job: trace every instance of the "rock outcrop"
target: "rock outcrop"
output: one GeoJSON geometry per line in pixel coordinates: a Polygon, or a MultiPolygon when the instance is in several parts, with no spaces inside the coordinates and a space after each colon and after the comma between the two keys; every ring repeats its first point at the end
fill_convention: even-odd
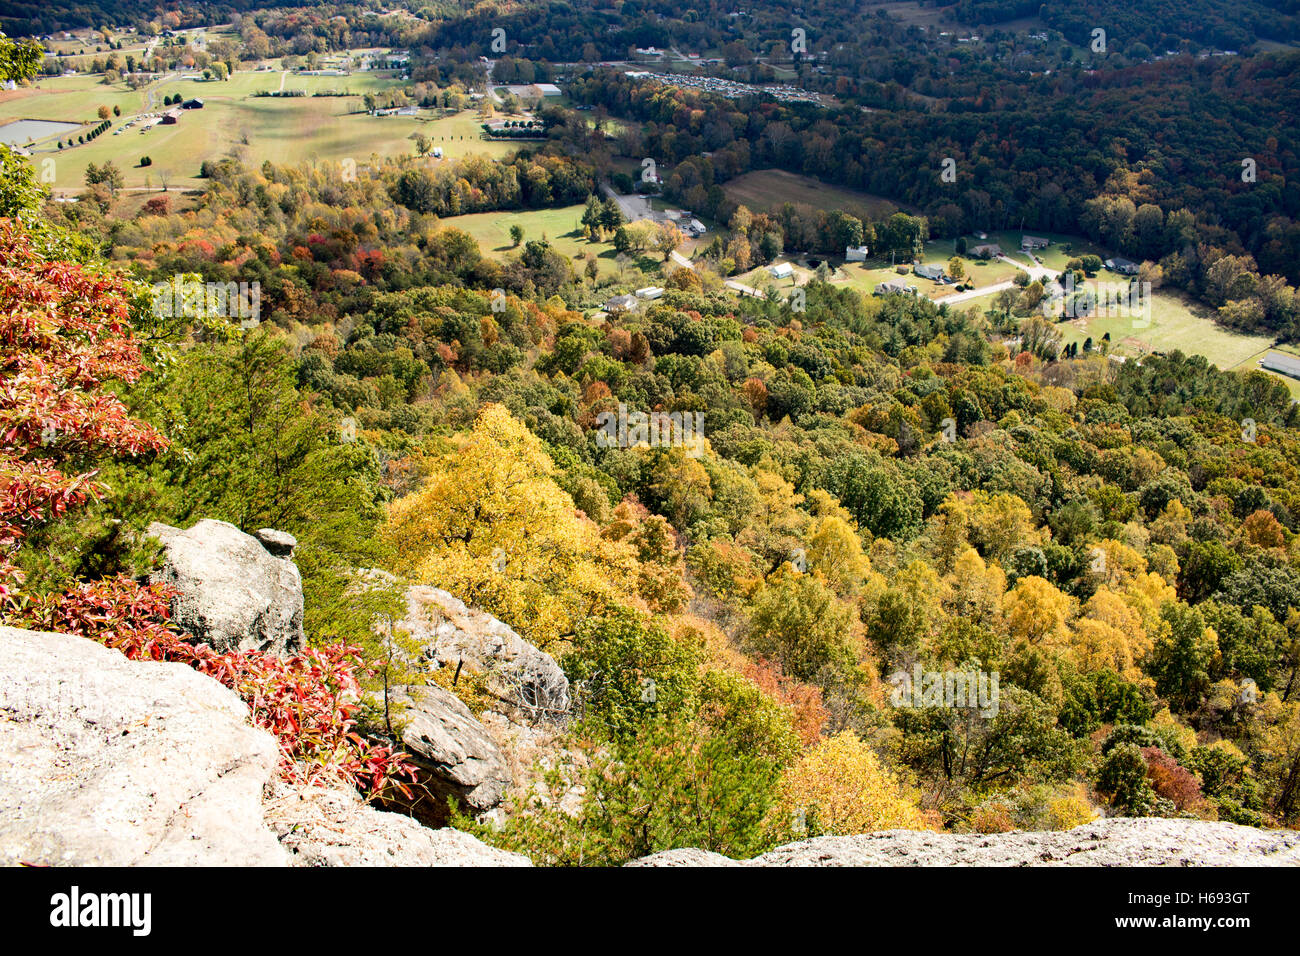
{"type": "Polygon", "coordinates": [[[262,818],[262,789],[275,771],[279,751],[271,735],[247,725],[247,708],[232,691],[181,663],[132,662],[119,652],[80,637],[0,628],[0,866],[26,862],[56,865],[284,865],[288,859],[262,818]]]}
{"type": "Polygon", "coordinates": [[[529,865],[525,858],[493,849],[464,832],[426,829],[411,818],[366,806],[356,793],[319,789],[290,791],[277,775],[278,747],[269,733],[249,726],[247,708],[234,692],[183,664],[131,661],[118,652],[85,638],[0,627],[0,866],[20,863],[106,866],[461,865],[474,866],[529,865]]]}
{"type": "Polygon", "coordinates": [[[404,815],[378,810],[364,803],[358,795],[335,790],[292,791],[282,787],[268,803],[267,818],[296,866],[450,866],[525,867],[533,865],[527,857],[490,847],[465,832],[449,828],[431,829],[404,815]]]}
{"type": "Polygon", "coordinates": [[[519,723],[560,723],[570,712],[569,682],[554,659],[519,636],[511,627],[481,610],[471,609],[448,592],[434,587],[418,585],[406,589],[407,614],[397,625],[408,632],[422,650],[425,661],[434,667],[460,668],[469,673],[485,675],[485,690],[495,699],[492,708],[519,723]]]}
{"type": "Polygon", "coordinates": [[[280,655],[295,653],[303,643],[303,598],[301,576],[291,557],[296,541],[291,535],[271,529],[261,529],[254,538],[225,521],[203,519],[184,531],[156,522],[146,530],[164,545],[164,563],[151,579],[172,585],[180,592],[173,602],[172,621],[218,651],[257,649],[280,655]]]}
{"type": "Polygon", "coordinates": [[[390,701],[396,712],[395,722],[400,728],[399,747],[410,755],[419,772],[416,799],[400,804],[419,818],[433,825],[445,823],[447,797],[455,799],[462,810],[477,814],[493,808],[500,802],[511,782],[511,775],[505,758],[494,739],[459,698],[437,685],[394,688],[390,690],[390,701]]]}
{"type": "Polygon", "coordinates": [[[1093,822],[1068,831],[1026,832],[980,835],[898,830],[851,836],[815,838],[782,846],[751,860],[739,861],[697,849],[669,850],[634,861],[630,866],[1093,866],[1300,866],[1300,832],[1280,830],[1262,830],[1225,823],[1159,818],[1115,818],[1093,822]]]}

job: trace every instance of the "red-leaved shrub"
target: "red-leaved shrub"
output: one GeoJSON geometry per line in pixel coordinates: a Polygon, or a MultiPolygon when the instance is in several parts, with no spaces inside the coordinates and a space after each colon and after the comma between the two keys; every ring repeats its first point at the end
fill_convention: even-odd
{"type": "Polygon", "coordinates": [[[1200,783],[1197,777],[1158,747],[1146,747],[1141,750],[1147,764],[1147,776],[1155,792],[1160,796],[1169,800],[1180,810],[1191,809],[1202,802],[1200,783]]]}
{"type": "Polygon", "coordinates": [[[0,218],[0,622],[79,635],[97,640],[135,659],[184,662],[235,690],[250,706],[254,723],[275,735],[280,744],[282,773],[290,780],[312,784],[346,782],[374,795],[392,786],[407,794],[403,780],[415,778],[406,756],[361,737],[355,730],[360,700],[359,679],[368,675],[357,648],[339,644],[280,659],[255,651],[217,654],[209,646],[192,644],[168,626],[171,591],[158,585],[143,585],[127,577],[80,583],[64,594],[32,594],[16,558],[31,528],[57,519],[105,492],[92,471],[68,475],[59,466],[97,456],[130,457],[165,448],[167,440],[148,424],[131,418],[123,402],[103,385],[109,380],[135,382],[146,367],[127,312],[132,290],[125,278],[66,262],[48,261],[37,252],[20,222],[0,218]]]}
{"type": "Polygon", "coordinates": [[[84,584],[72,591],[33,604],[36,627],[93,638],[124,653],[129,659],[183,662],[234,690],[249,706],[254,724],[271,732],[280,744],[282,777],[291,782],[308,785],[350,785],[364,793],[381,796],[393,788],[410,798],[406,780],[415,780],[415,770],[405,755],[359,735],[355,728],[361,697],[360,678],[372,673],[360,656],[360,649],[343,643],[308,649],[287,659],[254,650],[217,653],[206,644],[194,644],[166,625],[173,589],[163,584],[142,585],[128,578],[120,578],[84,584]]]}

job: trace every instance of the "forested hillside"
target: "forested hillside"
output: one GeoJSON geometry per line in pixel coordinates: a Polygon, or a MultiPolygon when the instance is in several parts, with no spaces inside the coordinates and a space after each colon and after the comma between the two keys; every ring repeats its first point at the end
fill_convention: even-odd
{"type": "MultiPolygon", "coordinates": [[[[990,341],[983,317],[896,297],[872,301],[814,282],[806,308],[676,289],[638,316],[589,320],[560,302],[513,294],[495,311],[490,290],[502,278],[451,230],[414,230],[409,248],[387,244],[382,263],[329,266],[276,241],[281,208],[252,194],[241,232],[269,237],[250,249],[197,213],[185,246],[264,262],[273,312],[264,325],[161,349],[138,382],[121,392],[129,409],[173,441],[149,459],[109,463],[86,451],[112,490],[83,514],[33,528],[14,558],[27,576],[20,593],[42,594],[124,569],[126,528],[218,516],[247,529],[280,526],[301,538],[311,639],[364,638],[365,619],[339,600],[339,584],[355,567],[381,565],[411,580],[434,583],[499,617],[556,658],[590,695],[576,740],[620,794],[573,817],[522,808],[493,839],[558,859],[619,860],[668,845],[700,845],[743,856],[790,837],[794,809],[813,832],[848,832],[895,825],[985,829],[1070,825],[1101,805],[1122,814],[1191,814],[1263,825],[1296,820],[1298,608],[1295,412],[1284,387],[1260,373],[1228,374],[1178,354],[1119,367],[1099,355],[1048,363],[990,341]],[[969,669],[1001,675],[997,714],[891,706],[891,674],[969,669]],[[618,407],[702,412],[707,449],[599,447],[596,416],[618,407]],[[650,821],[641,820],[634,794],[652,786],[659,797],[650,821]],[[359,440],[348,442],[340,421],[356,416],[359,440]]],[[[323,220],[319,240],[347,246],[387,214],[377,206],[345,233],[323,220]]],[[[160,271],[178,268],[155,241],[160,271]]]]}
{"type": "Polygon", "coordinates": [[[1119,362],[1101,342],[1065,351],[1018,292],[990,308],[860,292],[816,270],[795,295],[735,294],[720,279],[790,249],[839,252],[862,242],[901,256],[978,228],[1077,228],[1215,306],[1222,321],[1292,339],[1300,332],[1294,142],[1270,125],[1299,112],[1287,56],[1192,65],[1175,79],[1160,63],[1067,78],[943,80],[947,108],[868,115],[859,107],[732,101],[595,67],[571,79],[569,100],[636,125],[625,135],[661,165],[664,197],[731,226],[732,236],[675,261],[676,237],[635,229],[600,189],[611,169],[607,136],[569,106],[538,108],[548,138],[504,159],[403,157],[361,165],[246,163],[240,152],[202,162],[203,191],[160,193],[124,212],[119,186],[90,175],[81,202],[53,202],[31,166],[0,148],[0,624],[91,636],[136,658],[183,661],[235,689],[283,744],[285,778],[302,785],[339,780],[377,800],[399,802],[415,772],[390,739],[389,685],[437,684],[482,717],[484,688],[402,652],[399,589],[431,585],[496,618],[562,667],[574,704],[530,791],[490,820],[442,806],[457,827],[544,864],[617,864],[676,847],[750,858],[802,837],[900,828],[968,833],[1070,829],[1102,815],[1181,817],[1273,828],[1300,826],[1300,413],[1284,380],[1261,371],[1231,372],[1173,349],[1119,362]],[[160,560],[150,523],[187,527],[204,518],[293,535],[304,596],[305,646],[291,658],[195,645],[172,622],[169,590],[147,579],[160,560]],[[915,208],[874,222],[834,210],[752,213],[721,188],[741,173],[774,167],[885,195],[915,208]],[[459,215],[577,208],[572,235],[520,234],[503,250],[476,240],[459,215]],[[261,311],[248,322],[207,308],[159,311],[159,292],[183,283],[257,283],[261,311]],[[655,429],[670,415],[699,427],[685,443],[655,429]],[[958,156],[960,191],[929,172],[958,156]],[[617,309],[606,298],[641,285],[641,301],[617,309]],[[612,243],[621,253],[611,272],[594,251],[612,243]],[[1197,103],[1211,117],[1184,129],[1181,117],[1197,103]],[[1260,179],[1241,180],[1241,158],[1255,156],[1260,179]]]}

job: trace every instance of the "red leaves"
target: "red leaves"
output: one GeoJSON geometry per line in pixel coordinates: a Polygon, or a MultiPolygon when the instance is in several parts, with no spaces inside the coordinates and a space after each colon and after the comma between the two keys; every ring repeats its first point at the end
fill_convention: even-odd
{"type": "Polygon", "coordinates": [[[29,608],[30,626],[89,637],[123,652],[129,659],[183,662],[235,691],[249,705],[253,723],[276,736],[281,752],[281,775],[291,782],[309,785],[350,785],[363,792],[380,794],[392,787],[410,796],[404,780],[415,780],[415,770],[403,754],[364,738],[355,731],[362,691],[359,678],[369,673],[357,647],[340,644],[308,649],[294,657],[281,658],[254,650],[218,654],[206,645],[195,645],[167,626],[174,590],[164,585],[142,585],[126,577],[90,583],[29,608]]]}
{"type": "Polygon", "coordinates": [[[355,732],[363,665],[357,648],[335,645],[282,660],[256,651],[217,654],[209,646],[192,644],[168,626],[173,591],[158,585],[143,585],[126,577],[81,584],[67,594],[38,597],[25,592],[23,575],[12,559],[28,528],[59,517],[101,492],[92,472],[68,476],[58,466],[70,456],[133,455],[166,447],[166,440],[146,423],[131,419],[120,399],[101,388],[109,378],[133,383],[146,368],[128,320],[129,284],[118,275],[94,273],[79,265],[41,260],[20,224],[0,218],[0,620],[93,638],[133,659],[184,662],[233,689],[250,705],[253,722],[274,734],[280,742],[282,772],[290,779],[311,783],[344,781],[373,793],[392,785],[405,792],[404,779],[414,779],[414,768],[400,755],[366,740],[355,732]]]}
{"type": "Polygon", "coordinates": [[[0,219],[0,547],[14,548],[25,526],[58,517],[98,492],[89,474],[66,477],[56,464],[69,453],[131,455],[164,447],[167,442],[147,424],[132,420],[117,397],[100,389],[108,379],[135,381],[145,368],[127,320],[129,287],[119,276],[90,272],[76,264],[44,261],[37,255],[20,223],[0,219]]]}
{"type": "Polygon", "coordinates": [[[404,757],[355,733],[356,713],[360,709],[361,688],[357,675],[367,673],[358,647],[339,644],[309,649],[294,657],[280,658],[257,651],[244,651],[212,656],[195,663],[196,668],[235,690],[251,706],[254,722],[274,734],[280,742],[282,773],[290,780],[311,785],[330,785],[342,780],[364,792],[380,793],[392,786],[406,794],[403,778],[415,780],[414,769],[404,757]]]}

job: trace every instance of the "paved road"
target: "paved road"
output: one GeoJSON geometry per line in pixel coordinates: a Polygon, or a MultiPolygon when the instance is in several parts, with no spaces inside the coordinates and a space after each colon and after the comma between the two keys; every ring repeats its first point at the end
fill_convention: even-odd
{"type": "Polygon", "coordinates": [[[1057,273],[1052,270],[1040,265],[1029,266],[1017,260],[1011,258],[1005,255],[996,257],[1001,261],[1028,273],[1032,281],[1036,279],[1046,281],[1056,277],[1057,273]]]}
{"type": "Polygon", "coordinates": [[[765,293],[751,286],[745,285],[733,280],[727,280],[723,283],[725,287],[741,294],[759,298],[766,298],[765,293]]]}
{"type": "Polygon", "coordinates": [[[1010,280],[958,293],[938,299],[928,296],[935,304],[953,304],[1015,287],[1014,283],[1010,280]]]}
{"type": "MultiPolygon", "coordinates": [[[[926,296],[937,304],[954,304],[1016,287],[1014,282],[1008,280],[937,299],[931,296],[926,296]]],[[[1002,254],[996,258],[1003,262],[1029,274],[1031,280],[1041,280],[1045,284],[1056,277],[1057,273],[1046,267],[1039,265],[1031,266],[1002,254]]]]}

